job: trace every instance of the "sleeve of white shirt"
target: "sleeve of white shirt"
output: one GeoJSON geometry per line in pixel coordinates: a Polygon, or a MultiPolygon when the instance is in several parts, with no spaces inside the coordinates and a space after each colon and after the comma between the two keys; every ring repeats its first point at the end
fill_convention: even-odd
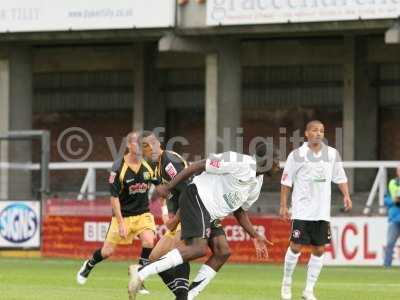
{"type": "Polygon", "coordinates": [[[284,170],[282,176],[281,181],[281,185],[286,185],[284,186],[292,187],[293,183],[293,178],[295,174],[295,162],[293,152],[291,152],[288,157],[286,161],[284,170]]]}
{"type": "Polygon", "coordinates": [[[334,164],[332,177],[332,181],[337,184],[345,183],[348,181],[347,178],[346,174],[344,170],[342,160],[340,155],[337,150],[334,164]]]}
{"type": "Polygon", "coordinates": [[[263,175],[259,180],[256,187],[251,191],[247,200],[241,207],[243,210],[247,211],[258,199],[260,195],[261,189],[263,182],[263,175]]]}
{"type": "Polygon", "coordinates": [[[220,154],[214,154],[209,156],[206,161],[206,167],[205,169],[207,173],[218,174],[229,174],[243,172],[247,171],[249,168],[249,163],[242,161],[238,161],[235,156],[237,154],[232,154],[227,152],[220,154]]]}

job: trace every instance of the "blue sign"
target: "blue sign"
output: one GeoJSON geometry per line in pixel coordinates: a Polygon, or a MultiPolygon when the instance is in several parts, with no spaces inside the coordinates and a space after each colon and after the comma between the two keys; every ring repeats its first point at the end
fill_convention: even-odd
{"type": "Polygon", "coordinates": [[[34,236],[38,229],[39,223],[39,217],[35,211],[31,207],[24,203],[14,203],[5,207],[4,209],[0,211],[0,236],[4,239],[12,243],[20,244],[30,240],[34,236]]]}

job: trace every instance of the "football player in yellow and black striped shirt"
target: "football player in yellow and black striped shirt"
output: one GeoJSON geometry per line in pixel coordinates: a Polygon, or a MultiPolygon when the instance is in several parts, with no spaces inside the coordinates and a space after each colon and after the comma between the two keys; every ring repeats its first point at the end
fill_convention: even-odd
{"type": "Polygon", "coordinates": [[[127,143],[128,153],[122,158],[115,161],[112,167],[109,179],[111,198],[112,211],[113,213],[110,225],[102,248],[95,251],[90,259],[84,262],[77,275],[77,282],[82,285],[87,281],[89,274],[96,264],[109,257],[113,254],[117,246],[123,244],[131,244],[134,238],[138,237],[142,244],[142,252],[139,261],[139,265],[145,265],[149,260],[149,256],[154,246],[155,234],[155,224],[153,215],[149,212],[149,200],[148,193],[150,185],[154,179],[154,171],[146,161],[140,158],[139,151],[139,134],[136,132],[131,132],[127,137],[127,143]]]}

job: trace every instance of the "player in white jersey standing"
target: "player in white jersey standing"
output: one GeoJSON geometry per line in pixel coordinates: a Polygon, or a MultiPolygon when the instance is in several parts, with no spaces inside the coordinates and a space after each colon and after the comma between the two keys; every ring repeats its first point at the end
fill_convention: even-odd
{"type": "Polygon", "coordinates": [[[352,207],[352,202],[349,193],[346,175],[339,154],[337,150],[323,143],[324,133],[324,125],[319,121],[314,120],[307,124],[305,134],[307,141],[300,147],[291,152],[288,156],[281,180],[281,195],[280,214],[284,219],[290,220],[287,199],[290,191],[293,186],[292,199],[292,212],[291,217],[292,221],[291,242],[285,256],[283,282],[282,280],[281,296],[283,300],[292,300],[291,286],[293,273],[302,249],[303,245],[311,245],[312,253],[308,263],[307,282],[301,298],[307,300],[316,300],[314,293],[314,288],[322,268],[325,249],[325,245],[329,243],[331,238],[330,227],[331,191],[331,182],[337,183],[343,195],[344,209],[348,212],[352,207]]]}
{"type": "Polygon", "coordinates": [[[272,243],[268,241],[264,235],[260,235],[253,227],[245,211],[258,199],[263,181],[263,175],[271,169],[273,164],[273,155],[268,155],[266,144],[262,143],[256,147],[256,158],[234,152],[227,152],[217,155],[212,155],[208,159],[194,163],[179,173],[170,183],[157,187],[157,191],[160,196],[166,196],[177,183],[188,178],[192,175],[201,172],[201,174],[193,179],[193,183],[188,185],[181,195],[179,200],[182,231],[182,238],[186,243],[174,249],[158,260],[144,267],[137,272],[138,266],[130,266],[131,278],[128,289],[130,299],[135,299],[137,290],[146,278],[153,275],[189,261],[205,256],[208,248],[207,239],[210,233],[210,227],[213,220],[221,219],[234,212],[240,224],[253,239],[256,247],[257,256],[267,256],[267,245],[272,243]]]}

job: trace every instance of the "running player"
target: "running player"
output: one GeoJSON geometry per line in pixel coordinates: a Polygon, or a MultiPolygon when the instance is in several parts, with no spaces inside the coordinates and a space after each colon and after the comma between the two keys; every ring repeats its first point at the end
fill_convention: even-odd
{"type": "Polygon", "coordinates": [[[314,288],[323,265],[325,246],[331,240],[330,226],[331,182],[337,183],[343,195],[344,207],[346,211],[352,209],[352,202],[349,195],[347,179],[340,157],[336,149],[323,144],[324,132],[324,125],[319,121],[314,120],[307,124],[305,134],[308,142],[304,143],[301,147],[291,152],[288,156],[282,177],[280,215],[288,221],[289,217],[287,202],[288,195],[293,185],[292,202],[292,228],[290,245],[285,256],[284,273],[281,290],[281,299],[286,300],[292,299],[291,286],[293,273],[302,249],[303,245],[311,245],[312,253],[308,265],[307,280],[305,289],[301,297],[306,300],[316,300],[314,293],[314,288]]]}
{"type": "MultiPolygon", "coordinates": [[[[184,180],[172,189],[168,199],[169,209],[165,206],[162,207],[163,215],[163,220],[169,230],[158,242],[154,248],[150,256],[150,261],[154,261],[162,256],[182,243],[181,238],[181,228],[178,210],[179,206],[178,200],[181,193],[186,187],[190,180],[184,180]],[[169,212],[174,216],[169,220],[169,212]]],[[[157,163],[155,170],[156,177],[160,182],[165,184],[170,182],[177,174],[187,167],[186,161],[178,154],[172,151],[162,149],[159,141],[154,134],[145,134],[143,140],[143,152],[145,157],[157,163]]],[[[213,254],[199,272],[199,273],[191,287],[193,292],[199,293],[211,280],[209,274],[214,275],[220,269],[230,256],[230,249],[222,226],[219,220],[215,220],[211,226],[211,231],[209,240],[209,244],[213,254]]],[[[177,299],[188,299],[189,280],[190,266],[187,262],[173,269],[165,271],[159,274],[170,290],[176,295],[177,299]]],[[[190,295],[189,299],[193,299],[195,295],[190,295]]]]}
{"type": "Polygon", "coordinates": [[[256,148],[257,160],[250,156],[232,152],[227,152],[217,155],[213,155],[206,160],[194,163],[182,171],[168,184],[157,187],[158,195],[165,196],[180,182],[195,174],[204,171],[201,175],[195,177],[193,181],[183,192],[179,200],[182,229],[182,238],[186,243],[170,251],[158,260],[143,267],[139,272],[139,266],[130,266],[131,278],[128,289],[129,294],[131,299],[135,299],[138,289],[147,277],[164,271],[181,264],[206,255],[208,245],[207,240],[210,235],[211,222],[225,217],[234,211],[241,221],[241,225],[250,236],[255,239],[257,255],[261,257],[267,257],[267,244],[272,244],[264,236],[259,234],[253,227],[245,211],[258,199],[263,180],[263,175],[266,171],[267,157],[267,151],[265,143],[256,148]]]}
{"type": "MultiPolygon", "coordinates": [[[[153,170],[145,160],[140,158],[138,141],[139,137],[138,132],[133,131],[127,135],[127,147],[129,151],[124,157],[115,161],[112,167],[109,179],[111,198],[111,202],[113,215],[111,221],[103,246],[95,251],[90,259],[86,260],[77,274],[77,282],[80,284],[85,284],[91,271],[98,263],[111,256],[118,245],[127,244],[131,244],[134,238],[139,236],[142,246],[142,251],[139,260],[139,265],[143,266],[149,262],[149,256],[154,246],[155,230],[156,229],[153,215],[149,211],[149,206],[148,191],[154,176],[153,170]]],[[[141,293],[148,293],[143,289],[141,293]]]]}

